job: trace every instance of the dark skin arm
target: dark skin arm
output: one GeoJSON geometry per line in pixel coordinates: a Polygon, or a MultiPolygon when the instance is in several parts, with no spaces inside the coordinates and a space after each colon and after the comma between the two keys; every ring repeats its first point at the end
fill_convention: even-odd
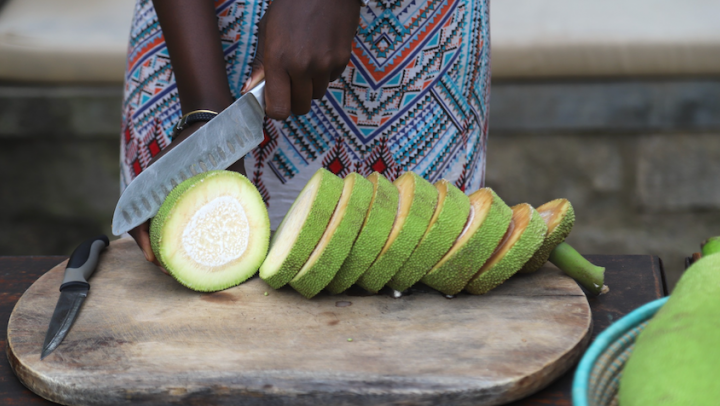
{"type": "MultiPolygon", "coordinates": [[[[265,76],[266,82],[266,113],[271,119],[286,119],[291,113],[304,115],[310,110],[311,100],[322,98],[329,83],[341,75],[350,58],[351,45],[359,20],[360,0],[274,0],[259,24],[258,46],[251,76],[242,92],[249,90],[265,76]]],[[[221,111],[233,102],[227,77],[216,16],[213,2],[208,0],[153,0],[173,67],[183,114],[198,109],[221,111]]],[[[142,250],[147,260],[160,266],[150,246],[148,221],[129,232],[142,250]]],[[[155,157],[154,161],[195,132],[204,123],[196,123],[177,136],[171,145],[155,157]]],[[[246,176],[243,159],[228,167],[246,176]]]]}

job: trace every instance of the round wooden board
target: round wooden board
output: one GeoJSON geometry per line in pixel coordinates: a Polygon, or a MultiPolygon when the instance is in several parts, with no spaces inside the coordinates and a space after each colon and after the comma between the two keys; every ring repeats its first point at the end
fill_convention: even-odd
{"type": "Polygon", "coordinates": [[[50,400],[69,405],[172,404],[265,405],[496,405],[527,396],[548,384],[576,362],[588,341],[592,321],[588,302],[577,284],[555,268],[547,267],[532,275],[518,275],[485,296],[460,295],[451,300],[429,289],[396,299],[386,295],[362,296],[321,294],[309,301],[288,287],[275,291],[258,278],[222,292],[203,294],[188,290],[147,263],[132,239],[114,241],[104,254],[92,279],[90,292],[73,327],[61,345],[42,362],[39,357],[47,326],[57,301],[65,264],[58,265],[33,284],[17,303],[8,325],[8,358],[16,374],[29,389],[50,400]]]}

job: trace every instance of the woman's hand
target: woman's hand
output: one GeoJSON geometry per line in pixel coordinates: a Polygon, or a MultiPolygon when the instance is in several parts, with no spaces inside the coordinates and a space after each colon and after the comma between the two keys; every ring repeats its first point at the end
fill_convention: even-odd
{"type": "Polygon", "coordinates": [[[359,23],[360,0],[274,0],[259,23],[258,44],[251,77],[243,92],[264,73],[266,84],[265,94],[266,102],[266,114],[273,119],[286,119],[291,113],[301,115],[310,112],[311,100],[322,98],[330,82],[339,78],[350,60],[352,42],[359,23]]]}

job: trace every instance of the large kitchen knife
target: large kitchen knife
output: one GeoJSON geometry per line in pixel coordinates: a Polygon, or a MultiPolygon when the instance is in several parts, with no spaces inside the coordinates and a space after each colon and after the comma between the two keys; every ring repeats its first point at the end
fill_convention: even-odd
{"type": "Polygon", "coordinates": [[[41,360],[55,350],[64,339],[76,318],[80,308],[88,294],[90,286],[87,280],[95,271],[101,251],[105,249],[109,244],[108,236],[102,235],[95,238],[85,241],[75,249],[68,262],[60,289],[61,293],[52,316],[42,349],[41,360]]]}
{"type": "Polygon", "coordinates": [[[197,174],[216,169],[225,169],[248,153],[263,141],[264,99],[265,82],[263,80],[255,87],[138,175],[128,186],[120,198],[114,212],[112,227],[113,234],[120,235],[143,223],[154,216],[171,190],[181,182],[197,174]]]}

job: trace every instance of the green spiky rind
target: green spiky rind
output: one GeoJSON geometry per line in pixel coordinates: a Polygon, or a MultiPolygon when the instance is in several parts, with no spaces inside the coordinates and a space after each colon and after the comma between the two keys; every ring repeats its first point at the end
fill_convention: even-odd
{"type": "Polygon", "coordinates": [[[720,255],[715,254],[703,257],[686,270],[668,300],[652,318],[637,338],[632,351],[621,376],[618,396],[622,406],[666,405],[670,406],[691,405],[716,405],[720,396],[720,386],[717,381],[717,369],[720,364],[720,347],[718,343],[720,312],[718,301],[720,294],[720,255]]]}
{"type": "Polygon", "coordinates": [[[720,236],[715,236],[709,238],[701,244],[701,251],[702,256],[707,256],[715,254],[720,252],[720,236]]]}
{"type": "MultiPolygon", "coordinates": [[[[152,218],[149,231],[151,247],[157,259],[165,270],[182,285],[193,290],[203,292],[213,292],[223,290],[239,284],[245,281],[255,274],[256,270],[251,273],[238,274],[235,279],[228,279],[226,283],[212,286],[200,286],[187,280],[172,266],[168,262],[162,249],[163,243],[163,229],[168,219],[172,217],[175,209],[185,196],[190,195],[195,187],[199,186],[203,181],[218,177],[226,177],[235,178],[250,185],[248,192],[254,191],[258,200],[262,202],[262,197],[249,179],[237,172],[222,170],[215,170],[198,174],[182,182],[170,192],[157,212],[156,216],[152,218]]],[[[266,231],[264,236],[260,235],[256,237],[267,242],[256,248],[263,251],[263,258],[267,251],[269,243],[270,223],[266,210],[262,225],[266,231]]]]}
{"type": "Polygon", "coordinates": [[[387,240],[391,231],[398,209],[399,193],[397,188],[382,175],[378,174],[376,197],[369,210],[364,224],[346,259],[326,289],[333,294],[341,293],[354,284],[366,270],[370,267],[381,251],[387,240]]]}
{"type": "Polygon", "coordinates": [[[427,230],[411,255],[387,284],[390,288],[400,291],[404,291],[419,281],[446,254],[462,231],[467,221],[470,210],[470,201],[467,195],[452,184],[447,183],[447,193],[442,206],[435,209],[440,211],[436,220],[427,230]]]}
{"type": "Polygon", "coordinates": [[[574,224],[575,218],[574,209],[568,200],[566,210],[560,222],[552,231],[547,234],[543,243],[533,256],[523,267],[519,272],[526,273],[534,272],[542,267],[548,260],[553,249],[565,240],[570,233],[574,224]]]}
{"type": "Polygon", "coordinates": [[[484,221],[471,238],[466,242],[465,246],[458,250],[453,256],[442,263],[438,264],[421,279],[423,283],[447,295],[455,295],[462,290],[492,254],[504,235],[512,218],[512,210],[494,191],[490,190],[493,197],[492,203],[484,221]]]}
{"type": "MultiPolygon", "coordinates": [[[[274,289],[278,289],[288,283],[297,273],[305,263],[321,238],[340,198],[343,187],[343,180],[325,169],[321,168],[312,176],[321,176],[317,192],[309,212],[303,224],[298,230],[299,234],[285,260],[275,269],[270,268],[268,257],[260,268],[260,277],[274,289]]],[[[302,190],[298,196],[304,194],[302,190]]],[[[270,248],[272,252],[272,242],[270,248]]]]}
{"type": "Polygon", "coordinates": [[[396,239],[385,253],[380,255],[365,273],[358,279],[357,284],[369,292],[376,293],[389,281],[408,258],[424,234],[433,215],[438,193],[435,187],[417,174],[411,173],[414,178],[415,186],[412,203],[405,221],[396,239]]]}
{"type": "Polygon", "coordinates": [[[547,226],[544,221],[536,210],[532,207],[531,218],[528,225],[514,245],[508,250],[503,258],[494,266],[473,277],[465,287],[465,291],[472,294],[483,294],[488,292],[501,284],[517,272],[529,259],[541,245],[547,232],[547,226]]]}
{"type": "Polygon", "coordinates": [[[321,255],[313,265],[306,264],[290,282],[292,287],[307,298],[311,298],[319,292],[331,281],[351,250],[365,219],[373,194],[373,187],[372,183],[356,173],[350,173],[347,178],[354,178],[354,184],[343,217],[321,255]]]}

